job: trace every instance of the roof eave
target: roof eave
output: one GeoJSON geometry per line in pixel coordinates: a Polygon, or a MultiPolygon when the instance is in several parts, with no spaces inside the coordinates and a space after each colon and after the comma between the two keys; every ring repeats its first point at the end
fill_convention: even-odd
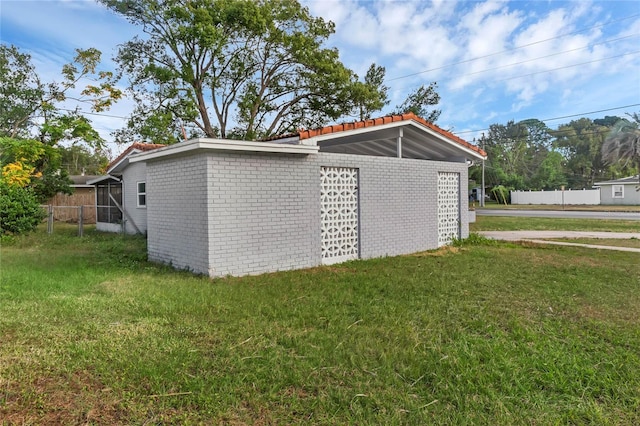
{"type": "Polygon", "coordinates": [[[290,144],[220,139],[198,138],[148,152],[143,152],[130,157],[129,160],[132,163],[150,160],[163,157],[189,153],[201,150],[207,151],[230,152],[288,154],[293,154],[306,155],[318,153],[319,147],[302,144],[290,144]]]}
{"type": "Polygon", "coordinates": [[[337,132],[333,132],[315,136],[302,140],[317,146],[319,142],[334,139],[351,135],[363,134],[393,128],[403,127],[409,125],[413,126],[462,152],[472,160],[486,160],[487,156],[482,154],[455,141],[423,124],[412,119],[397,121],[374,126],[364,127],[337,132]]]}

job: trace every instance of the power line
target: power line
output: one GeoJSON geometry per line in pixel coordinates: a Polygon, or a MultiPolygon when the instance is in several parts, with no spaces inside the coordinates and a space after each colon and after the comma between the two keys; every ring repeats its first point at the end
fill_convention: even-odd
{"type": "Polygon", "coordinates": [[[84,115],[90,115],[104,117],[112,118],[127,119],[127,117],[113,115],[100,113],[72,109],[62,108],[57,108],[60,110],[70,112],[75,112],[84,115]]]}
{"type": "Polygon", "coordinates": [[[536,75],[556,71],[571,68],[579,66],[586,65],[612,59],[618,58],[635,54],[640,53],[640,49],[635,51],[630,52],[605,58],[603,58],[589,61],[570,65],[565,66],[551,69],[544,70],[532,73],[516,76],[506,78],[497,80],[493,80],[493,82],[500,82],[512,80],[536,75]]]}
{"type": "MultiPolygon", "coordinates": [[[[544,119],[539,119],[540,122],[554,121],[562,119],[578,117],[584,117],[588,115],[599,113],[606,112],[628,108],[640,106],[640,102],[636,104],[634,104],[605,109],[575,114],[556,117],[544,119]]],[[[457,132],[455,132],[456,135],[471,133],[481,132],[490,130],[490,128],[485,128],[483,129],[472,130],[457,132]]]]}
{"type": "MultiPolygon", "coordinates": [[[[535,61],[540,59],[544,59],[555,56],[562,55],[562,54],[576,51],[603,44],[633,37],[636,37],[640,35],[640,33],[630,35],[614,39],[606,40],[601,42],[595,43],[581,47],[563,51],[543,56],[522,61],[496,67],[473,72],[460,75],[457,77],[463,77],[482,73],[496,70],[535,61]]],[[[520,78],[518,77],[512,77],[515,78],[520,78]]]]}
{"type": "Polygon", "coordinates": [[[459,65],[494,56],[532,46],[538,44],[587,31],[592,29],[599,28],[615,23],[640,16],[640,13],[615,20],[610,21],[606,23],[590,27],[584,28],[579,30],[526,44],[501,51],[465,60],[448,64],[433,68],[385,80],[387,82],[403,79],[426,73],[443,69],[458,65],[459,65]]]}

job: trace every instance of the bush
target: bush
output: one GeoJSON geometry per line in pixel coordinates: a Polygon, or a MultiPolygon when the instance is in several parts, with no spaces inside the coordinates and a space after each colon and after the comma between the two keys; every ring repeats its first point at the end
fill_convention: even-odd
{"type": "Polygon", "coordinates": [[[30,188],[11,187],[0,180],[0,234],[19,234],[28,232],[34,230],[46,215],[33,192],[30,188]]]}
{"type": "Polygon", "coordinates": [[[452,245],[456,247],[473,246],[486,246],[497,245],[499,241],[492,239],[488,238],[480,234],[476,233],[470,233],[469,237],[465,239],[454,239],[452,245]]]}

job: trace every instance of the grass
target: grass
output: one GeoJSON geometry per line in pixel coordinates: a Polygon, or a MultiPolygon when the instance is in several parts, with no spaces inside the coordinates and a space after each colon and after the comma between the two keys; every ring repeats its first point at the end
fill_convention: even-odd
{"type": "Polygon", "coordinates": [[[560,238],[558,239],[548,239],[551,241],[556,241],[595,245],[599,245],[621,247],[640,248],[640,239],[635,238],[625,239],[618,239],[596,238],[560,238]]]}
{"type": "Polygon", "coordinates": [[[510,204],[506,205],[493,202],[486,202],[484,207],[478,207],[477,201],[474,206],[477,209],[494,209],[507,210],[511,209],[516,210],[552,210],[556,211],[560,210],[575,211],[590,211],[613,212],[640,212],[640,205],[633,206],[617,205],[565,205],[564,207],[561,205],[518,205],[510,204]]]}
{"type": "Polygon", "coordinates": [[[37,233],[2,246],[0,270],[0,418],[7,424],[590,424],[640,424],[640,272],[637,254],[620,252],[597,253],[574,247],[528,247],[476,239],[476,244],[399,257],[352,262],[336,266],[240,278],[206,279],[145,262],[145,239],[88,232],[82,240],[63,230],[51,236],[37,233]]]}
{"type": "Polygon", "coordinates": [[[475,223],[470,224],[470,229],[472,232],[485,231],[505,231],[528,230],[553,230],[576,231],[597,231],[620,232],[640,232],[640,221],[634,220],[613,220],[554,218],[518,217],[484,216],[478,215],[475,223]]]}

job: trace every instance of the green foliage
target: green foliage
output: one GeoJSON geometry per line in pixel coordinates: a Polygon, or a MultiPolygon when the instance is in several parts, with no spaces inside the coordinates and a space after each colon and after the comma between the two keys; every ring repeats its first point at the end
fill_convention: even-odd
{"type": "Polygon", "coordinates": [[[35,229],[45,216],[45,212],[40,206],[39,201],[31,188],[26,188],[9,186],[2,180],[0,180],[0,234],[20,234],[29,232],[35,229]]]}
{"type": "MultiPolygon", "coordinates": [[[[570,189],[578,189],[591,188],[595,182],[634,175],[640,170],[639,153],[640,147],[637,115],[631,114],[631,120],[616,121],[617,117],[608,116],[602,119],[591,120],[586,117],[558,126],[557,130],[551,130],[542,122],[534,119],[517,122],[510,121],[506,125],[496,124],[491,125],[487,136],[483,135],[478,144],[489,154],[486,163],[486,186],[502,185],[511,190],[549,190],[560,189],[563,185],[570,189]],[[610,128],[614,122],[622,123],[610,128]]],[[[478,164],[470,168],[469,177],[477,181],[481,180],[481,169],[478,164]]]]}
{"type": "Polygon", "coordinates": [[[137,118],[129,121],[127,130],[119,133],[119,138],[133,134],[145,137],[156,136],[156,141],[176,141],[181,135],[182,126],[187,134],[226,138],[230,136],[247,139],[295,130],[299,127],[315,127],[330,119],[336,119],[352,109],[351,89],[355,84],[355,75],[340,63],[337,50],[323,47],[333,28],[333,24],[311,16],[308,9],[291,0],[261,1],[222,0],[216,1],[102,0],[105,5],[143,28],[146,38],[135,38],[122,46],[117,57],[123,71],[131,80],[131,93],[138,105],[137,118]],[[239,124],[235,129],[229,125],[233,119],[239,124]]]}
{"type": "MultiPolygon", "coordinates": [[[[137,106],[126,127],[115,134],[118,141],[128,141],[134,138],[156,142],[175,143],[184,136],[193,137],[202,136],[250,140],[295,131],[301,128],[315,128],[348,115],[364,119],[388,104],[388,89],[384,84],[385,67],[371,65],[362,81],[341,63],[336,49],[326,47],[327,40],[334,31],[334,24],[315,17],[296,0],[190,0],[100,0],[109,8],[142,28],[146,37],[137,37],[124,44],[118,52],[117,59],[121,66],[121,77],[128,76],[130,83],[129,91],[137,106]]],[[[403,112],[412,111],[433,122],[440,112],[427,110],[440,100],[433,83],[416,90],[401,107],[403,112]]]]}
{"type": "MultiPolygon", "coordinates": [[[[602,147],[602,156],[605,163],[612,164],[618,162],[625,166],[629,165],[635,168],[635,172],[640,171],[640,116],[636,114],[631,115],[632,121],[625,119],[619,121],[615,124],[606,138],[602,147]]],[[[640,174],[639,176],[639,184],[640,182],[640,174]]]]}
{"type": "Polygon", "coordinates": [[[564,174],[564,157],[559,152],[549,151],[541,163],[538,169],[532,179],[531,189],[542,190],[553,190],[558,189],[567,184],[567,180],[564,174]]]}
{"type": "Polygon", "coordinates": [[[97,132],[93,129],[88,119],[80,114],[77,108],[71,112],[67,111],[69,101],[76,101],[78,105],[88,104],[93,111],[99,112],[107,110],[111,105],[122,97],[121,91],[114,86],[113,76],[110,72],[96,71],[102,54],[96,49],[77,49],[73,62],[64,65],[61,71],[62,78],[59,82],[43,83],[37,74],[28,54],[23,54],[14,46],[0,45],[0,73],[3,77],[0,81],[0,136],[15,138],[35,138],[45,144],[53,146],[64,140],[77,142],[81,141],[95,147],[100,147],[104,142],[97,132]],[[92,78],[99,84],[77,89],[78,83],[85,78],[92,78]]]}
{"type": "Polygon", "coordinates": [[[491,190],[491,194],[493,199],[494,199],[499,203],[505,204],[505,205],[509,203],[510,197],[510,193],[509,189],[502,185],[495,185],[491,190]]]}
{"type": "Polygon", "coordinates": [[[386,71],[385,67],[376,65],[374,62],[369,68],[362,83],[356,83],[353,89],[353,99],[355,106],[357,115],[359,120],[363,120],[371,118],[372,113],[380,110],[389,103],[388,94],[389,89],[384,83],[386,71]]]}
{"type": "Polygon", "coordinates": [[[431,107],[439,104],[440,97],[437,91],[437,83],[432,81],[428,86],[422,85],[414,91],[410,93],[402,104],[397,106],[395,113],[399,114],[408,113],[413,113],[429,122],[433,123],[437,120],[441,113],[441,110],[431,109],[431,107]]]}
{"type": "Polygon", "coordinates": [[[467,238],[463,239],[455,239],[452,244],[452,245],[456,247],[479,246],[490,246],[499,244],[499,241],[492,239],[486,237],[480,234],[473,232],[471,232],[467,238]]]}
{"type": "Polygon", "coordinates": [[[0,136],[17,137],[28,137],[30,128],[34,125],[33,119],[35,112],[40,106],[41,101],[45,96],[45,87],[40,81],[30,60],[30,56],[22,53],[14,46],[0,44],[0,94],[0,136]]]}
{"type": "MultiPolygon", "coordinates": [[[[601,155],[601,148],[608,128],[587,118],[582,118],[559,126],[557,130],[551,133],[555,138],[554,145],[565,158],[568,178],[567,183],[569,188],[574,189],[591,188],[596,181],[607,179],[607,171],[601,155]]],[[[601,123],[608,122],[604,119],[601,123]]]]}
{"type": "Polygon", "coordinates": [[[71,183],[67,171],[61,168],[61,152],[60,147],[48,145],[34,139],[16,139],[0,137],[0,167],[18,161],[32,168],[35,176],[28,182],[28,186],[39,203],[44,203],[59,192],[68,194],[72,194],[71,183]]]}
{"type": "Polygon", "coordinates": [[[104,152],[97,150],[91,150],[84,145],[78,144],[74,144],[68,147],[60,147],[60,159],[61,169],[66,171],[70,175],[79,175],[83,174],[92,175],[98,175],[104,173],[109,162],[109,158],[104,152]]]}

